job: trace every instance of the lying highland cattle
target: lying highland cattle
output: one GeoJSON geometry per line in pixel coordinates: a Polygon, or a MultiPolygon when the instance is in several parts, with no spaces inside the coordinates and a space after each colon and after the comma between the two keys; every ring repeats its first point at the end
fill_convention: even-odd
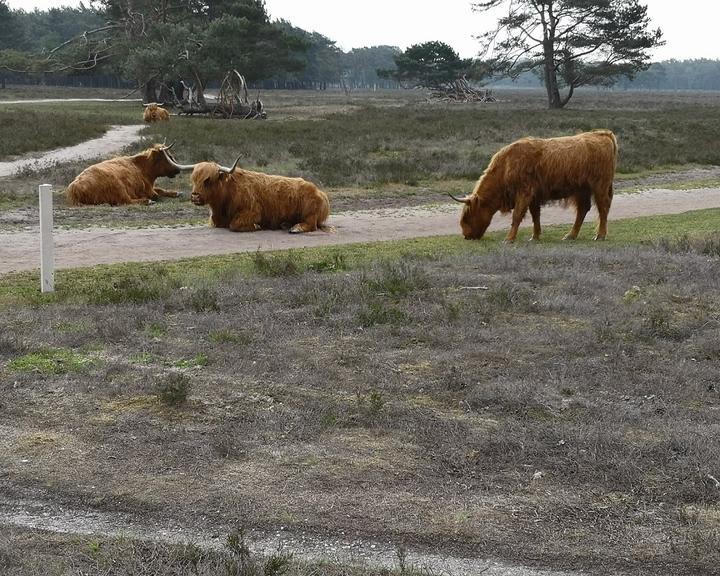
{"type": "Polygon", "coordinates": [[[593,200],[600,215],[595,240],[605,239],[607,232],[607,217],[611,205],[618,147],[614,134],[608,130],[596,130],[572,136],[545,139],[525,138],[516,141],[496,152],[469,197],[454,199],[465,204],[461,218],[461,228],[466,239],[478,239],[482,237],[496,212],[506,213],[512,211],[512,224],[505,241],[514,242],[520,224],[529,208],[533,221],[533,240],[538,240],[541,232],[540,219],[540,207],[548,202],[557,201],[576,205],[576,219],[565,239],[575,239],[593,200]]]}
{"type": "MultiPolygon", "coordinates": [[[[202,162],[195,165],[192,173],[193,189],[190,201],[199,206],[206,205],[210,206],[210,222],[213,226],[239,232],[253,231],[261,229],[289,229],[290,233],[310,232],[319,229],[330,232],[332,228],[324,224],[329,214],[329,203],[327,195],[305,179],[271,175],[238,168],[239,157],[231,168],[225,168],[213,162],[202,162]]],[[[189,166],[175,165],[181,171],[189,166]]]]}
{"type": "Polygon", "coordinates": [[[108,204],[112,205],[133,204],[148,204],[162,196],[167,197],[179,197],[181,192],[167,191],[153,185],[158,176],[172,178],[180,172],[173,160],[169,151],[172,146],[156,145],[141,153],[126,157],[119,157],[101,162],[85,169],[71,182],[66,191],[67,202],[72,205],[89,204],[108,204]]]}
{"type": "Polygon", "coordinates": [[[144,121],[150,123],[161,121],[169,121],[169,114],[167,110],[161,107],[156,103],[151,103],[146,105],[145,106],[143,116],[144,121]]]}

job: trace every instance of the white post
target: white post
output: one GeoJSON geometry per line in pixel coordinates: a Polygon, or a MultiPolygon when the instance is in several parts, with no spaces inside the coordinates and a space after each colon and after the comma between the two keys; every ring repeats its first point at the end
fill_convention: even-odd
{"type": "Polygon", "coordinates": [[[41,292],[54,292],[54,257],[53,228],[53,208],[52,185],[48,184],[41,184],[39,188],[40,235],[41,257],[41,292]]]}

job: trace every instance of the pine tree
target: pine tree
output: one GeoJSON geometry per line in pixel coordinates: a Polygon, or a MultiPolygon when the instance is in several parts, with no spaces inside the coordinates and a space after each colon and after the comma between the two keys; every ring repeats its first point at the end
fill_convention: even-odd
{"type": "Polygon", "coordinates": [[[483,12],[506,5],[508,14],[499,19],[497,28],[480,36],[483,52],[493,56],[488,63],[493,72],[515,78],[530,69],[539,73],[546,87],[549,109],[563,108],[571,98],[575,89],[581,86],[599,85],[610,86],[622,77],[632,78],[636,73],[649,67],[649,49],[663,44],[661,30],[650,30],[646,7],[637,0],[598,0],[591,2],[584,0],[490,0],[473,4],[473,10],[483,12]]]}

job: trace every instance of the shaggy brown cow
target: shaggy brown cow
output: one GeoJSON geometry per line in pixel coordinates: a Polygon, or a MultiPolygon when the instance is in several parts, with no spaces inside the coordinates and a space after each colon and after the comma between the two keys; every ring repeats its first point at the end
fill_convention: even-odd
{"type": "Polygon", "coordinates": [[[159,121],[169,121],[169,114],[167,110],[161,107],[156,103],[151,103],[146,105],[144,111],[143,118],[145,122],[151,123],[159,121]]]}
{"type": "MultiPolygon", "coordinates": [[[[241,232],[269,229],[289,228],[290,233],[310,232],[319,229],[331,232],[331,227],[323,225],[329,214],[329,203],[327,195],[305,179],[271,175],[237,168],[239,157],[231,168],[225,168],[213,162],[202,162],[195,165],[192,173],[193,187],[191,201],[198,206],[210,205],[211,225],[241,232]]],[[[181,170],[189,168],[175,164],[181,170]]]]}
{"type": "Polygon", "coordinates": [[[67,200],[71,205],[88,204],[108,204],[112,205],[131,204],[149,204],[160,197],[179,197],[181,192],[167,191],[153,185],[158,177],[174,178],[180,171],[173,162],[169,150],[172,146],[155,145],[143,152],[130,157],[119,157],[101,162],[87,168],[78,175],[68,187],[66,191],[67,200]]]}
{"type": "Polygon", "coordinates": [[[470,196],[456,200],[465,204],[461,219],[462,232],[466,239],[478,239],[482,237],[496,212],[506,213],[512,210],[512,224],[505,241],[514,242],[520,224],[529,208],[533,222],[533,241],[540,238],[540,206],[551,201],[562,201],[576,206],[576,219],[565,239],[576,239],[593,199],[598,210],[599,220],[595,240],[605,239],[607,232],[607,218],[613,195],[613,183],[618,148],[614,134],[608,130],[596,130],[572,136],[545,139],[523,138],[503,148],[495,154],[470,196]]]}

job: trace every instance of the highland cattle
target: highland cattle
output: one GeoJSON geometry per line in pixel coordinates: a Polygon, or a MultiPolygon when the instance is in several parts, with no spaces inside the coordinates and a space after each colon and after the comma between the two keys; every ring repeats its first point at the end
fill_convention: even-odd
{"type": "Polygon", "coordinates": [[[478,239],[482,237],[496,212],[506,213],[512,211],[512,224],[505,241],[514,242],[520,224],[529,208],[533,223],[532,240],[539,240],[541,232],[540,219],[540,206],[555,201],[574,205],[576,210],[575,222],[564,239],[576,239],[586,215],[594,201],[599,217],[595,240],[603,240],[607,234],[607,219],[613,196],[613,186],[618,150],[616,138],[610,130],[597,130],[572,136],[543,139],[537,138],[522,138],[496,152],[469,196],[453,199],[464,204],[460,223],[465,239],[478,239]]]}
{"type": "MultiPolygon", "coordinates": [[[[210,209],[210,222],[212,226],[243,232],[265,229],[288,229],[290,233],[303,233],[317,230],[332,231],[325,223],[329,214],[329,202],[327,194],[305,179],[273,175],[238,168],[239,157],[230,169],[211,162],[201,162],[195,165],[192,174],[193,188],[190,200],[198,206],[208,205],[210,209]]],[[[189,167],[176,164],[177,168],[182,170],[189,167]]]]}
{"type": "Polygon", "coordinates": [[[84,170],[71,182],[66,191],[67,202],[72,205],[91,204],[108,204],[113,205],[136,204],[149,204],[161,197],[179,197],[181,192],[163,190],[153,184],[158,177],[174,177],[180,172],[169,151],[172,146],[154,145],[153,147],[133,156],[116,157],[90,166],[84,170]]]}

